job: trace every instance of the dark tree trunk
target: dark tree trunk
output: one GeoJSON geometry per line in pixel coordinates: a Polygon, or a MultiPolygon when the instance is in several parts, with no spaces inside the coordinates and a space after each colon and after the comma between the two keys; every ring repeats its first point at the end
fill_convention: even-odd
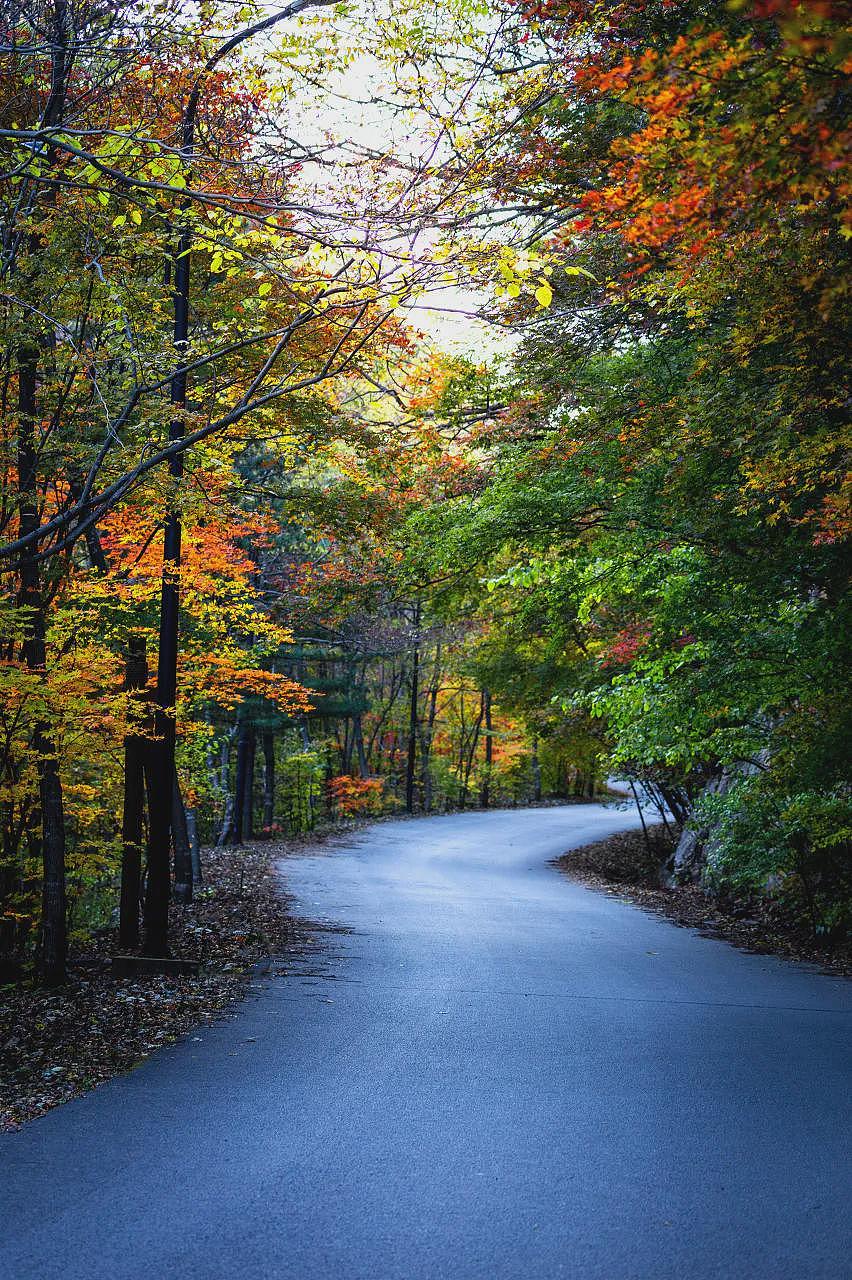
{"type": "Polygon", "coordinates": [[[193,889],[193,879],[192,856],[187,818],[176,767],[173,771],[172,790],[172,833],[174,864],[174,875],[173,896],[175,901],[186,904],[192,901],[193,889]]]}
{"type": "Polygon", "coordinates": [[[366,754],[363,736],[362,718],[360,713],[353,718],[353,737],[355,749],[357,753],[359,772],[361,778],[363,779],[369,776],[369,767],[366,754]]]}
{"type": "MultiPolygon", "coordinates": [[[[32,743],[35,755],[38,781],[41,834],[41,854],[43,874],[41,932],[39,947],[39,972],[46,985],[63,983],[66,975],[67,943],[64,818],[62,788],[55,748],[48,724],[41,720],[34,727],[32,743]]],[[[19,531],[24,537],[38,527],[38,509],[36,487],[36,422],[37,348],[27,347],[18,353],[18,406],[19,412],[17,465],[20,500],[19,531]]],[[[27,611],[23,654],[27,669],[44,673],[46,663],[46,619],[39,565],[35,548],[23,551],[19,563],[19,604],[27,611]]]]}
{"type": "MultiPolygon", "coordinates": [[[[179,628],[179,587],[182,528],[179,514],[174,511],[168,515],[165,526],[155,718],[155,739],[150,743],[147,755],[147,785],[149,808],[149,824],[146,877],[144,949],[147,955],[168,955],[168,907],[170,895],[170,865],[175,757],[175,714],[179,628]]],[[[175,405],[185,404],[185,373],[182,379],[175,375],[172,396],[175,405]]],[[[170,461],[170,471],[176,482],[182,474],[182,454],[176,454],[170,461]]],[[[172,423],[170,438],[179,439],[183,428],[182,419],[172,423]]],[[[176,294],[176,342],[178,332],[186,333],[185,325],[178,323],[180,311],[176,294]]],[[[180,279],[189,266],[180,263],[175,275],[180,279]]]]}
{"type": "MultiPolygon", "coordinates": [[[[149,805],[149,826],[145,910],[145,953],[153,955],[168,954],[168,908],[170,893],[170,850],[172,831],[172,802],[175,761],[175,714],[179,628],[179,597],[182,529],[179,509],[172,507],[165,520],[156,701],[155,739],[148,750],[147,782],[149,805]]],[[[178,363],[171,378],[170,397],[175,412],[169,427],[169,440],[177,444],[184,435],[184,413],[187,402],[187,378],[186,361],[189,335],[190,263],[192,236],[187,217],[179,234],[175,259],[173,300],[174,320],[173,340],[178,363]]],[[[182,154],[185,166],[190,166],[194,141],[194,126],[200,88],[199,81],[192,93],[183,119],[182,154]]],[[[169,470],[174,486],[178,487],[183,473],[183,451],[176,452],[169,458],[169,470]]]]}
{"type": "Polygon", "coordinates": [[[35,749],[39,754],[39,785],[42,820],[42,861],[43,865],[42,930],[40,953],[40,970],[43,981],[49,985],[57,985],[65,981],[67,952],[65,854],[65,840],[63,798],[58,765],[52,741],[41,733],[40,727],[34,738],[35,749]]]}
{"type": "MultiPolygon", "coordinates": [[[[55,746],[46,720],[35,724],[32,739],[38,782],[38,811],[32,814],[31,830],[40,826],[40,842],[43,873],[41,930],[38,955],[39,976],[47,985],[57,985],[65,981],[67,954],[67,919],[63,793],[55,746]]],[[[39,525],[37,486],[37,392],[39,349],[37,338],[23,342],[17,354],[18,402],[17,480],[20,500],[18,533],[21,538],[33,533],[39,525]]],[[[19,604],[27,611],[24,627],[23,658],[28,669],[44,673],[46,664],[46,629],[45,604],[36,544],[28,544],[19,559],[19,604]]],[[[50,89],[42,117],[44,127],[60,126],[63,118],[68,72],[68,0],[54,0],[52,15],[50,89]]],[[[32,231],[27,237],[36,279],[41,242],[38,232],[32,231]]],[[[49,166],[55,164],[57,151],[51,144],[45,154],[49,166]]],[[[48,187],[44,198],[47,205],[55,204],[55,188],[48,187]]],[[[45,336],[49,345],[54,333],[51,327],[45,336]]],[[[38,314],[38,308],[33,309],[33,321],[38,314]]]]}
{"type": "Polygon", "coordinates": [[[255,732],[252,726],[242,724],[238,740],[234,806],[233,843],[238,845],[251,838],[252,832],[255,739],[255,732]]]}
{"type": "Polygon", "coordinates": [[[243,816],[243,839],[252,840],[254,836],[254,794],[256,751],[256,734],[253,728],[249,732],[248,755],[242,804],[243,816]]]}
{"type": "Polygon", "coordinates": [[[460,804],[463,809],[466,804],[470,786],[470,777],[473,767],[473,761],[478,743],[484,716],[484,698],[480,699],[480,709],[475,722],[469,742],[469,748],[464,759],[464,771],[460,797],[460,804]]]}
{"type": "Polygon", "coordinates": [[[352,771],[352,757],[354,745],[354,738],[352,734],[349,720],[344,721],[343,732],[343,740],[341,744],[338,737],[340,756],[340,773],[344,776],[350,776],[352,771]]]}
{"type": "MultiPolygon", "coordinates": [[[[163,776],[164,766],[171,757],[169,748],[161,740],[149,742],[146,752],[145,769],[146,797],[148,812],[148,835],[146,855],[143,950],[149,956],[168,956],[168,915],[171,892],[171,772],[163,776]]],[[[154,730],[157,735],[164,733],[164,720],[169,720],[158,706],[154,716],[154,730]]]]}
{"type": "MultiPolygon", "coordinates": [[[[100,533],[95,525],[88,525],[85,530],[84,537],[91,565],[101,575],[106,574],[108,570],[108,564],[101,540],[100,533]]],[[[75,475],[69,478],[69,491],[78,502],[83,495],[83,487],[79,477],[75,475]]]]}
{"type": "Polygon", "coordinates": [[[275,738],[273,732],[265,732],[262,736],[262,744],[264,764],[263,785],[263,826],[269,830],[274,825],[275,817],[276,784],[275,769],[275,738]]]}
{"type": "Polygon", "coordinates": [[[423,809],[427,813],[431,811],[433,800],[433,787],[430,761],[437,710],[437,702],[441,677],[440,663],[441,659],[441,646],[439,642],[436,648],[434,666],[428,690],[427,704],[428,708],[425,726],[421,730],[421,748],[420,755],[422,798],[423,809]]]}
{"type": "MultiPolygon", "coordinates": [[[[144,736],[134,731],[127,734],[124,741],[124,794],[122,836],[122,854],[119,920],[119,942],[123,948],[135,948],[139,943],[141,877],[144,814],[144,762],[146,743],[144,736]]],[[[148,677],[145,637],[131,634],[128,641],[125,687],[130,691],[144,690],[148,677]]]]}

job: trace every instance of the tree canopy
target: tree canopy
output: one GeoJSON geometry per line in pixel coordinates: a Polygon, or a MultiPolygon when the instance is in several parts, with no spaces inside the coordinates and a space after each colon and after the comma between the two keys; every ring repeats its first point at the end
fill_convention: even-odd
{"type": "Polygon", "coordinates": [[[0,111],[3,619],[0,808],[0,957],[61,982],[68,942],[120,912],[122,944],[167,951],[169,901],[187,901],[201,872],[192,841],[235,843],[357,814],[595,795],[616,774],[645,789],[669,822],[704,832],[701,857],[683,873],[784,897],[827,935],[851,923],[847,547],[849,528],[847,330],[849,36],[845,5],[781,0],[498,3],[296,0],[278,10],[219,2],[112,5],[31,0],[4,17],[0,111]]]}

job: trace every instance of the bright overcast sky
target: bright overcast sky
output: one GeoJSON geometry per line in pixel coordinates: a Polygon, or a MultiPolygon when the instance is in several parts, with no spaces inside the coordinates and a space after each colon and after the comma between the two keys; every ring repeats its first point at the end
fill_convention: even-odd
{"type": "MultiPolygon", "coordinates": [[[[288,124],[306,145],[320,147],[330,139],[382,155],[403,157],[415,167],[428,150],[431,122],[425,114],[396,112],[376,101],[389,95],[387,70],[369,55],[361,55],[343,72],[326,76],[324,95],[309,89],[301,100],[290,104],[288,124]]],[[[488,299],[484,293],[444,284],[418,296],[411,304],[403,304],[400,309],[414,328],[422,331],[447,351],[481,360],[510,351],[515,341],[506,331],[477,318],[477,312],[488,299]]],[[[333,169],[306,166],[304,176],[318,189],[332,196],[338,179],[333,169]]]]}

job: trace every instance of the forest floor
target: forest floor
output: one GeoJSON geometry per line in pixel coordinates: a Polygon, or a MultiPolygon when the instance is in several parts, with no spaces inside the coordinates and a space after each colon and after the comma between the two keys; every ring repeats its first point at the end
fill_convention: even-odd
{"type": "Polygon", "coordinates": [[[717,898],[690,884],[667,889],[660,886],[660,868],[674,846],[663,824],[648,826],[650,850],[640,830],[623,833],[572,851],[555,860],[555,865],[568,876],[588,886],[662,916],[679,926],[697,929],[702,936],[722,939],[747,952],[769,954],[818,965],[822,970],[833,975],[852,976],[852,951],[849,947],[833,950],[819,943],[806,923],[791,917],[778,902],[748,898],[717,898]]]}
{"type": "Polygon", "coordinates": [[[110,971],[111,955],[118,950],[116,930],[103,930],[84,945],[71,949],[69,982],[59,989],[47,990],[27,983],[0,987],[0,1130],[9,1130],[133,1067],[155,1050],[226,1013],[233,1001],[261,984],[263,961],[287,951],[301,951],[310,944],[300,921],[287,913],[287,901],[273,861],[289,850],[279,844],[204,853],[204,884],[191,904],[171,908],[172,954],[201,962],[198,976],[115,978],[110,971]]]}

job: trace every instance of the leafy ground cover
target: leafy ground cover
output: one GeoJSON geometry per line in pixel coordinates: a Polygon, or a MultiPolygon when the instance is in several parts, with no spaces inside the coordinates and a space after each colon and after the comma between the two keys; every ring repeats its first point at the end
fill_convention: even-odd
{"type": "Polygon", "coordinates": [[[271,956],[302,950],[306,943],[303,926],[287,912],[287,898],[274,871],[273,859],[287,852],[287,846],[264,846],[205,853],[205,885],[189,906],[172,906],[173,954],[202,963],[198,976],[115,978],[110,973],[110,957],[117,949],[114,929],[103,930],[72,958],[68,983],[52,991],[29,984],[0,988],[0,1129],[10,1129],[134,1067],[156,1049],[225,1014],[231,1003],[261,985],[256,965],[271,956]]]}
{"type": "Polygon", "coordinates": [[[661,868],[674,846],[662,824],[649,827],[647,844],[640,830],[623,833],[569,852],[554,861],[556,866],[565,874],[583,884],[665,917],[678,926],[697,929],[702,935],[722,939],[746,951],[768,954],[814,963],[832,974],[852,976],[852,950],[847,946],[830,948],[816,940],[806,925],[773,899],[734,895],[714,896],[695,885],[667,887],[662,884],[661,868]]]}

